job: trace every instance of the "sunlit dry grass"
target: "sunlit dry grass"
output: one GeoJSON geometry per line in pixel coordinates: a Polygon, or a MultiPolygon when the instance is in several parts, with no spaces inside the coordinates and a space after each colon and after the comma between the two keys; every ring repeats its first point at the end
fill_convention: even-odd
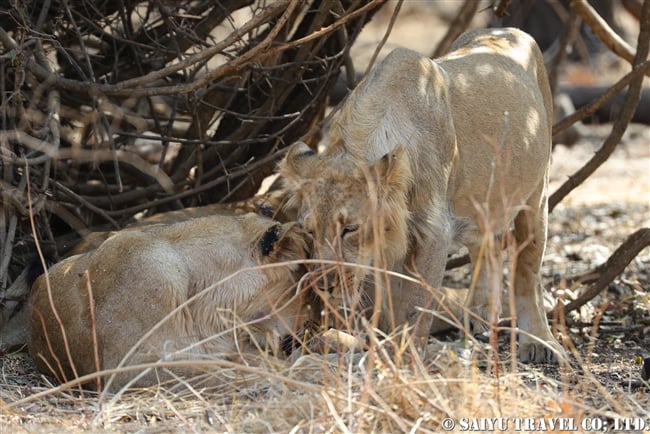
{"type": "Polygon", "coordinates": [[[189,387],[183,379],[153,388],[99,395],[68,385],[57,386],[45,383],[42,377],[34,377],[28,385],[15,384],[15,379],[5,378],[2,394],[1,432],[72,430],[78,432],[89,431],[150,432],[162,431],[203,432],[441,432],[444,420],[450,418],[457,424],[478,423],[475,418],[507,417],[508,431],[515,431],[514,418],[528,417],[538,424],[544,418],[573,418],[579,432],[583,420],[647,415],[648,401],[647,392],[631,393],[620,390],[606,390],[588,374],[575,375],[574,368],[558,367],[559,375],[546,376],[541,369],[510,364],[507,351],[495,357],[489,346],[468,339],[452,342],[431,341],[423,355],[411,347],[408,341],[372,330],[366,321],[360,320],[348,332],[366,336],[365,351],[336,351],[330,346],[320,353],[302,349],[302,355],[285,360],[261,353],[256,366],[214,360],[212,364],[202,362],[207,372],[216,372],[232,379],[217,386],[202,388],[196,381],[189,387]]]}
{"type": "MultiPolygon", "coordinates": [[[[516,361],[516,338],[496,341],[497,332],[506,333],[513,331],[507,316],[513,301],[507,297],[491,306],[501,311],[491,313],[491,343],[480,343],[467,331],[468,319],[473,315],[462,308],[463,292],[429,289],[440,306],[438,312],[427,311],[461,330],[453,341],[442,342],[432,338],[424,351],[419,351],[402,335],[388,335],[374,328],[363,314],[365,298],[341,280],[343,288],[340,294],[323,294],[323,331],[333,324],[347,343],[339,345],[336,336],[318,334],[287,360],[262,352],[247,363],[221,359],[215,356],[214,360],[163,362],[156,365],[193,364],[206,372],[205,377],[217,375],[223,380],[205,387],[198,377],[189,381],[183,378],[151,388],[99,394],[79,390],[75,382],[57,385],[47,383],[45,378],[30,373],[31,380],[22,382],[12,378],[2,378],[0,432],[71,430],[77,432],[107,431],[126,432],[441,432],[454,424],[453,430],[462,431],[469,426],[476,431],[489,431],[488,419],[497,418],[507,432],[538,431],[560,417],[573,432],[592,431],[593,423],[608,423],[617,418],[641,417],[647,419],[650,402],[646,389],[606,389],[590,372],[580,372],[585,361],[565,342],[573,361],[555,367],[522,365],[516,361]]],[[[487,211],[482,213],[487,254],[485,262],[474,266],[488,266],[492,297],[501,300],[503,290],[512,285],[513,268],[519,249],[510,236],[494,237],[494,232],[509,232],[508,223],[491,221],[487,211]],[[509,252],[509,261],[503,261],[502,248],[509,252]]],[[[327,264],[342,271],[359,265],[332,262],[327,264]]],[[[384,270],[365,267],[376,278],[382,278],[384,270]]],[[[398,275],[402,279],[418,279],[414,276],[398,275]]]]}
{"type": "MultiPolygon", "coordinates": [[[[62,428],[79,431],[103,429],[129,432],[154,430],[249,432],[440,432],[443,419],[495,417],[574,418],[578,425],[586,417],[606,418],[639,415],[647,405],[647,396],[631,394],[600,390],[587,378],[577,384],[549,379],[533,371],[514,373],[505,371],[498,375],[482,371],[472,359],[461,358],[452,347],[430,346],[435,355],[425,361],[409,353],[409,361],[396,365],[380,347],[363,354],[331,357],[307,356],[272,372],[258,370],[259,379],[255,384],[240,388],[229,384],[218,390],[183,390],[175,393],[164,388],[140,390],[120,395],[116,400],[112,396],[97,397],[87,393],[81,398],[77,392],[54,389],[36,399],[27,397],[3,406],[2,424],[6,432],[16,432],[18,428],[45,430],[62,428]]],[[[33,392],[48,390],[38,387],[33,392]]]]}

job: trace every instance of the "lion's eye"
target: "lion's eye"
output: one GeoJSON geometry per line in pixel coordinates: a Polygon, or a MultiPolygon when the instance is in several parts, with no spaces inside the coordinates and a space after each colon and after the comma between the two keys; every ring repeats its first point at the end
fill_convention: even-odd
{"type": "Polygon", "coordinates": [[[341,232],[341,236],[342,238],[349,234],[351,234],[357,232],[359,228],[359,227],[358,223],[357,225],[349,225],[344,227],[341,232]]]}

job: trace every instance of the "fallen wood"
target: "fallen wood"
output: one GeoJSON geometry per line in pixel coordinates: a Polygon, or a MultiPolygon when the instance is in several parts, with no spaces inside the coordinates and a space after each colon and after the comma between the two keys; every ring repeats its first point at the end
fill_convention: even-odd
{"type": "MultiPolygon", "coordinates": [[[[559,93],[564,93],[569,96],[576,110],[586,106],[606,92],[609,87],[603,86],[560,86],[559,93]]],[[[613,122],[617,118],[623,107],[624,103],[625,93],[621,92],[597,109],[592,115],[582,120],[584,123],[597,124],[613,122]]],[[[631,122],[650,125],[650,88],[644,88],[641,93],[638,105],[631,118],[631,122]]]]}

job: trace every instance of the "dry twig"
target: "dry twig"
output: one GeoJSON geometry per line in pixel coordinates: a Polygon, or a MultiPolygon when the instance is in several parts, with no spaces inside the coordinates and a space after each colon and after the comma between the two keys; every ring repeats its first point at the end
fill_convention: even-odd
{"type": "Polygon", "coordinates": [[[574,10],[610,50],[630,63],[635,66],[639,63],[635,61],[635,55],[633,50],[607,23],[593,8],[586,0],[570,0],[570,7],[574,10]]]}
{"type": "MultiPolygon", "coordinates": [[[[640,98],[644,75],[638,75],[631,81],[623,103],[623,107],[612,127],[610,134],[601,147],[590,160],[551,195],[549,199],[549,212],[569,193],[579,185],[607,160],[617,146],[633,116],[640,98]]],[[[636,68],[647,61],[650,43],[650,1],[646,1],[642,10],[636,55],[634,56],[633,67],[636,68]]]]}
{"type": "Polygon", "coordinates": [[[363,25],[386,0],[361,1],[357,0],[298,1],[232,0],[224,2],[136,2],[118,3],[69,0],[63,5],[25,1],[0,16],[0,43],[6,52],[0,53],[2,124],[0,135],[0,177],[2,196],[0,281],[3,288],[19,275],[34,247],[31,232],[21,217],[27,215],[25,187],[29,182],[39,222],[36,237],[50,239],[50,245],[72,230],[82,234],[109,223],[116,228],[124,226],[140,211],[152,213],[175,208],[248,198],[257,190],[262,179],[271,173],[283,147],[304,136],[318,122],[350,47],[363,25]],[[30,176],[24,174],[29,164],[30,176]]]}
{"type": "Polygon", "coordinates": [[[614,252],[606,261],[595,269],[584,274],[595,280],[580,296],[563,307],[565,314],[571,311],[579,308],[591,300],[609,285],[627,266],[642,250],[650,246],[650,228],[643,228],[636,231],[627,238],[614,252]]]}
{"type": "MultiPolygon", "coordinates": [[[[454,20],[449,26],[447,32],[443,38],[438,44],[436,48],[430,57],[434,59],[443,55],[447,52],[452,44],[462,32],[466,31],[478,9],[479,4],[479,0],[466,0],[459,10],[454,20]]],[[[500,5],[505,11],[508,1],[502,1],[500,5]]]]}

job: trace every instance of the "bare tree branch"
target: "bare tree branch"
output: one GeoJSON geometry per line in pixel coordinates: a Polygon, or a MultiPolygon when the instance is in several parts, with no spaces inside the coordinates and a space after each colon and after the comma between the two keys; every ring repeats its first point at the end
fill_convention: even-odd
{"type": "Polygon", "coordinates": [[[634,65],[634,51],[608,24],[593,8],[586,0],[571,0],[570,5],[573,9],[609,49],[617,55],[634,65]]]}
{"type": "Polygon", "coordinates": [[[19,274],[34,243],[24,218],[28,202],[24,187],[29,183],[37,216],[37,237],[49,245],[73,232],[84,233],[101,226],[123,227],[139,212],[155,213],[164,210],[250,197],[258,188],[262,178],[272,171],[285,146],[308,133],[324,113],[330,91],[362,27],[386,0],[278,0],[247,0],[155,2],[111,2],[88,0],[68,0],[60,4],[30,0],[12,3],[12,10],[0,16],[0,103],[2,110],[0,134],[0,240],[1,244],[0,281],[4,287],[19,274]]]}
{"type": "Polygon", "coordinates": [[[597,110],[615,97],[634,80],[650,73],[650,61],[646,61],[634,67],[631,72],[627,74],[596,99],[553,125],[553,135],[560,133],[575,123],[588,117],[594,114],[597,110]]]}
{"type": "MultiPolygon", "coordinates": [[[[444,37],[438,44],[436,48],[430,57],[435,58],[442,56],[447,52],[452,44],[469,26],[478,8],[480,1],[478,0],[465,0],[453,22],[449,26],[447,31],[444,37]]],[[[502,1],[503,8],[507,7],[507,2],[502,1]]]]}
{"type": "Polygon", "coordinates": [[[586,289],[580,296],[563,307],[565,314],[582,306],[591,300],[609,285],[629,264],[642,250],[650,246],[650,228],[642,228],[630,235],[615,251],[606,262],[595,269],[587,273],[591,279],[595,280],[593,284],[586,289]]]}
{"type": "MultiPolygon", "coordinates": [[[[639,75],[632,80],[625,97],[623,107],[613,125],[611,132],[601,147],[590,160],[551,195],[549,199],[549,212],[567,195],[593,173],[596,169],[602,165],[613,152],[623,135],[636,110],[640,97],[644,76],[639,75]]],[[[637,51],[633,63],[635,69],[647,60],[650,44],[650,1],[646,0],[643,6],[640,24],[640,30],[638,38],[637,51]]]]}

